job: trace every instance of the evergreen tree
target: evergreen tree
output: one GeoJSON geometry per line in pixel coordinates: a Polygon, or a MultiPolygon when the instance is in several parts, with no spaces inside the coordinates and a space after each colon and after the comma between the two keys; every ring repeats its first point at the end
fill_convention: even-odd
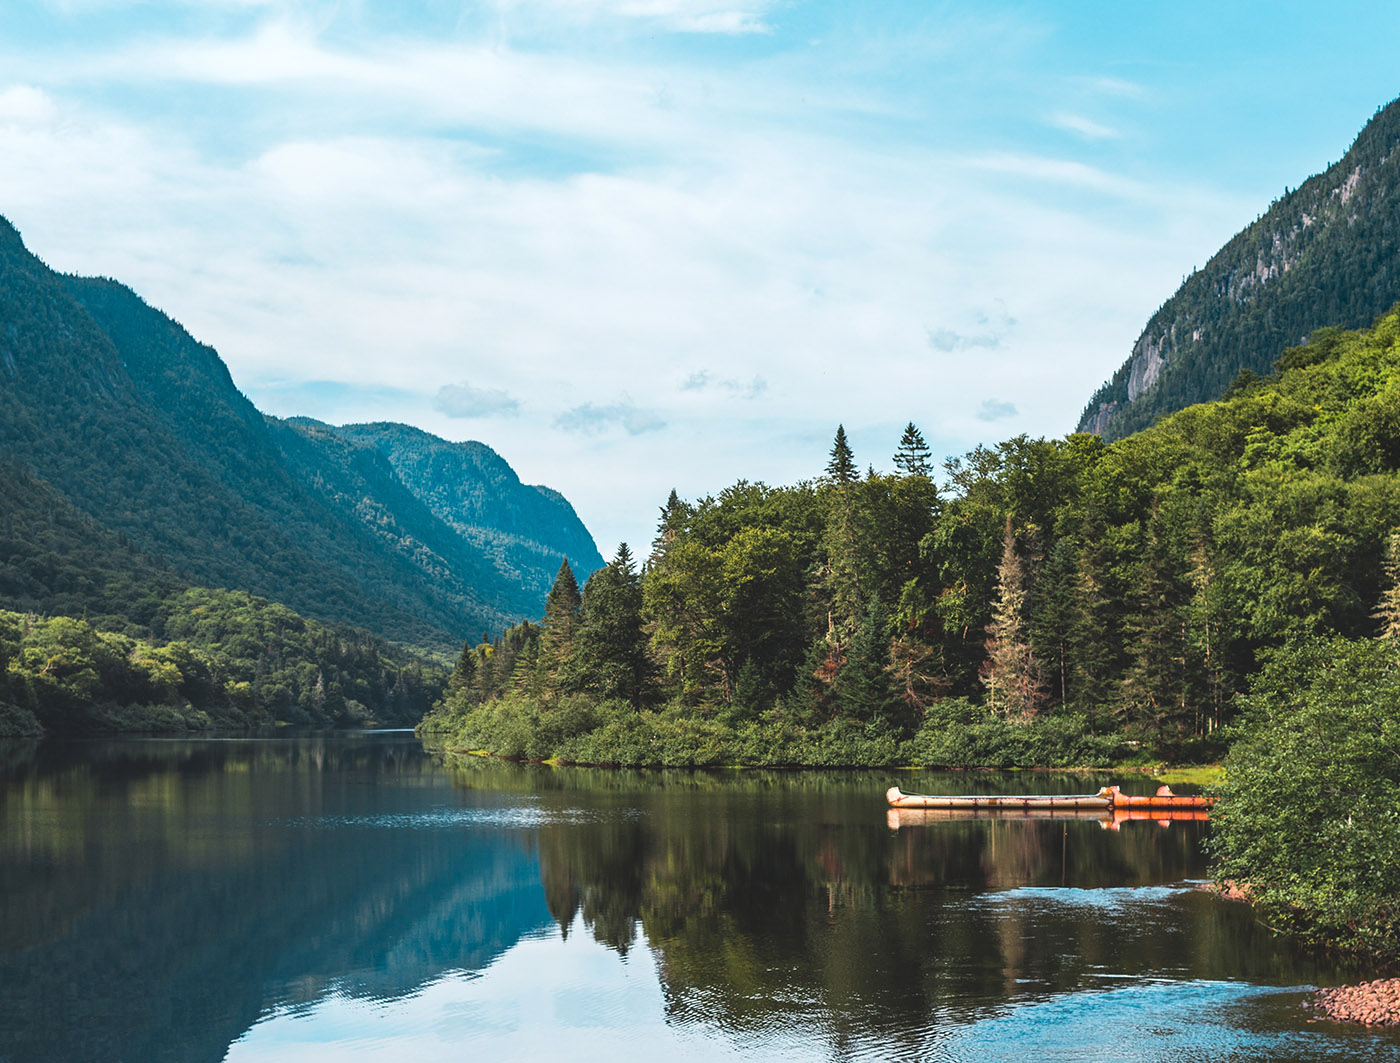
{"type": "Polygon", "coordinates": [[[683,533],[686,522],[691,515],[691,508],[679,499],[674,487],[670,492],[667,502],[660,510],[660,518],[656,536],[653,540],[651,554],[647,564],[649,568],[661,562],[677,536],[683,533]]]}
{"type": "Polygon", "coordinates": [[[1222,724],[1224,707],[1229,683],[1223,650],[1226,641],[1221,622],[1220,583],[1207,521],[1198,532],[1197,541],[1189,556],[1189,577],[1192,593],[1187,609],[1189,662],[1186,679],[1192,686],[1198,708],[1194,729],[1197,736],[1211,733],[1222,724]]]}
{"type": "Polygon", "coordinates": [[[650,692],[651,666],[642,625],[642,591],[630,551],[624,542],[610,563],[592,575],[584,588],[569,677],[570,685],[602,699],[620,698],[640,707],[650,692]]]}
{"type": "Polygon", "coordinates": [[[1161,511],[1155,504],[1140,556],[1136,607],[1123,623],[1128,635],[1128,665],[1120,686],[1121,710],[1129,725],[1145,726],[1150,733],[1159,733],[1172,717],[1179,723],[1187,712],[1185,678],[1185,624],[1161,511]]]}
{"type": "MultiPolygon", "coordinates": [[[[889,640],[885,615],[878,602],[872,600],[852,639],[845,663],[833,682],[833,691],[842,715],[864,722],[879,720],[890,722],[902,705],[893,696],[887,670],[889,640]]],[[[908,729],[901,727],[902,737],[907,737],[908,729]]]]}
{"type": "Polygon", "coordinates": [[[1120,652],[1117,634],[1119,623],[1109,582],[1109,549],[1105,540],[1103,524],[1092,509],[1079,529],[1076,557],[1077,570],[1072,585],[1070,612],[1068,697],[1071,707],[1087,713],[1092,730],[1096,725],[1099,712],[1112,702],[1120,652]]]}
{"type": "Polygon", "coordinates": [[[453,694],[459,694],[463,691],[471,688],[476,672],[476,655],[473,647],[470,642],[465,642],[448,684],[448,693],[453,694]]]}
{"type": "Polygon", "coordinates": [[[838,425],[826,470],[827,478],[844,490],[857,480],[857,471],[852,451],[848,443],[843,425],[838,425]]]}
{"type": "Polygon", "coordinates": [[[1070,675],[1072,664],[1072,649],[1076,612],[1076,586],[1078,545],[1071,536],[1060,536],[1052,547],[1037,588],[1033,644],[1039,647],[1045,664],[1053,698],[1062,710],[1070,704],[1070,675]]]}
{"type": "Polygon", "coordinates": [[[549,700],[554,700],[562,693],[565,667],[571,656],[582,601],[576,579],[567,558],[562,562],[554,583],[546,599],[543,633],[540,637],[539,662],[539,684],[541,695],[549,700]]]}
{"type": "Polygon", "coordinates": [[[1382,623],[1378,637],[1393,641],[1400,639],[1400,528],[1388,535],[1382,567],[1383,578],[1381,598],[1372,617],[1382,623]]]}
{"type": "Polygon", "coordinates": [[[909,422],[904,431],[893,460],[896,469],[904,476],[917,476],[932,477],[931,452],[919,430],[913,422],[909,422]]]}
{"type": "Polygon", "coordinates": [[[1045,693],[1039,665],[1032,651],[1029,627],[1029,607],[1025,566],[1017,551],[1016,537],[1008,515],[1005,528],[1002,560],[998,569],[998,589],[991,622],[988,626],[987,658],[982,671],[982,679],[987,691],[987,704],[993,711],[1023,721],[1032,719],[1043,705],[1045,693]]]}

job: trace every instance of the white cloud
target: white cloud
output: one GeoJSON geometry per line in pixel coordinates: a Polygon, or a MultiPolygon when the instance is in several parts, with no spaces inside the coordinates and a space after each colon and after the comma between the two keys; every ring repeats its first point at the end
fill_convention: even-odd
{"type": "Polygon", "coordinates": [[[775,0],[752,0],[748,3],[717,3],[712,0],[493,0],[497,8],[513,11],[533,9],[555,16],[594,19],[602,17],[617,17],[652,21],[677,31],[689,33],[744,34],[770,32],[765,16],[775,5],[775,0]]]}
{"type": "Polygon", "coordinates": [[[1016,319],[1009,314],[1001,300],[995,300],[990,308],[973,311],[968,329],[960,332],[946,326],[928,330],[928,342],[934,349],[943,352],[965,351],[975,349],[995,349],[1001,347],[1017,324],[1016,319]]]}
{"type": "Polygon", "coordinates": [[[503,389],[487,388],[476,388],[465,382],[454,385],[446,385],[440,388],[434,401],[434,408],[451,418],[479,418],[495,416],[516,416],[520,410],[520,402],[503,389]]]}
{"type": "Polygon", "coordinates": [[[1077,134],[1087,140],[1115,139],[1121,135],[1117,130],[1076,113],[1060,111],[1051,115],[1047,120],[1051,126],[1077,134]]]}
{"type": "Polygon", "coordinates": [[[976,415],[979,420],[989,422],[1000,420],[1015,416],[1018,412],[1017,407],[1013,404],[1004,400],[988,399],[982,402],[976,415]]]}
{"type": "Polygon", "coordinates": [[[1147,89],[1139,83],[1113,76],[1086,76],[1072,79],[1073,82],[1095,93],[1104,96],[1137,99],[1147,96],[1147,89]]]}
{"type": "Polygon", "coordinates": [[[756,375],[746,381],[730,378],[718,378],[707,370],[699,370],[689,374],[679,385],[679,390],[686,392],[716,392],[741,399],[754,399],[764,396],[768,391],[768,383],[762,376],[756,375]]]}
{"type": "MultiPolygon", "coordinates": [[[[1063,432],[1191,260],[1199,261],[1253,211],[1175,182],[1150,183],[1030,150],[992,155],[923,137],[898,142],[851,133],[881,101],[848,103],[848,85],[755,64],[713,74],[702,66],[666,68],[579,53],[537,54],[480,39],[428,43],[389,39],[331,48],[310,26],[282,18],[247,36],[117,46],[107,56],[34,55],[11,106],[43,121],[0,121],[0,209],[57,269],[116,276],[218,349],[253,400],[286,392],[288,374],[347,383],[346,419],[400,419],[460,439],[464,412],[518,401],[518,414],[475,424],[527,480],[560,488],[602,542],[649,540],[651,518],[672,485],[691,498],[744,476],[781,484],[820,472],[838,420],[853,434],[861,461],[887,459],[906,420],[919,422],[933,445],[959,450],[990,437],[974,396],[986,388],[985,365],[961,352],[996,348],[998,370],[1025,382],[1017,416],[1028,431],[1063,432]],[[153,116],[118,102],[124,89],[149,99],[151,86],[188,82],[231,102],[237,136],[220,141],[225,111],[153,116]],[[461,380],[463,349],[490,349],[489,388],[461,380]]],[[[674,3],[665,18],[698,17],[723,5],[674,3]]],[[[317,415],[336,421],[331,397],[317,415]]]]}
{"type": "Polygon", "coordinates": [[[655,411],[638,408],[629,397],[623,396],[619,401],[608,404],[586,403],[575,407],[557,416],[554,421],[555,427],[565,431],[586,435],[597,435],[615,426],[623,428],[628,434],[634,436],[658,431],[666,427],[666,423],[655,411]]]}
{"type": "Polygon", "coordinates": [[[42,90],[30,85],[13,85],[0,90],[0,124],[24,126],[43,126],[52,123],[57,116],[57,109],[51,96],[42,90]]]}

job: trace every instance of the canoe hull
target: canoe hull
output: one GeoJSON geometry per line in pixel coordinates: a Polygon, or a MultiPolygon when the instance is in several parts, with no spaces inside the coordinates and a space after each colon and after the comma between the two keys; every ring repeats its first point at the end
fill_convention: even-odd
{"type": "Polygon", "coordinates": [[[1214,800],[1208,797],[1175,795],[1165,786],[1153,795],[1124,795],[1117,786],[1105,787],[1093,795],[950,795],[905,794],[896,786],[887,790],[887,801],[891,807],[975,811],[1018,811],[1053,810],[1076,811],[1119,810],[1177,810],[1208,809],[1214,800]]]}

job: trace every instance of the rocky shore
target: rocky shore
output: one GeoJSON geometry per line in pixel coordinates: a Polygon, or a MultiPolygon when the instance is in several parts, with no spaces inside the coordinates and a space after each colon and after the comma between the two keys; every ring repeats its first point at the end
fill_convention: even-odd
{"type": "Polygon", "coordinates": [[[1317,1017],[1334,1021],[1376,1026],[1400,1025],[1400,978],[1389,978],[1348,986],[1321,989],[1316,992],[1306,1005],[1317,1017]]]}

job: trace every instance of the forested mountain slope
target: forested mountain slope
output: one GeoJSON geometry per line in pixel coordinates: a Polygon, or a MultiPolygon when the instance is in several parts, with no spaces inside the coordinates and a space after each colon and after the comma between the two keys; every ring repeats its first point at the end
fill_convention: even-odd
{"type": "Polygon", "coordinates": [[[581,578],[604,564],[593,540],[565,497],[548,487],[522,484],[514,470],[492,449],[476,441],[452,443],[408,425],[379,422],[330,429],[341,437],[377,448],[409,491],[439,517],[490,559],[502,578],[526,590],[532,602],[543,602],[562,559],[567,557],[581,578]]]}
{"type": "MultiPolygon", "coordinates": [[[[218,354],[115,281],[58,276],[25,249],[15,229],[0,218],[0,459],[18,467],[7,475],[17,484],[39,481],[45,486],[4,495],[6,511],[49,505],[55,495],[142,558],[189,583],[248,590],[321,620],[353,623],[397,641],[428,647],[457,647],[463,638],[539,613],[559,556],[526,549],[504,573],[498,557],[433,513],[402,481],[377,449],[354,440],[266,418],[238,391],[218,354]]],[[[44,583],[30,580],[9,603],[48,612],[93,608],[105,614],[127,614],[101,581],[43,595],[44,583]]],[[[523,520],[518,535],[533,543],[554,533],[523,520]]],[[[0,558],[7,570],[32,545],[23,541],[0,558]]],[[[564,502],[574,523],[572,547],[592,542],[564,502]]],[[[481,492],[480,509],[488,514],[494,501],[489,483],[481,492]]],[[[36,523],[12,511],[9,523],[36,523]]],[[[596,549],[575,563],[596,563],[596,549]]]]}
{"type": "Polygon", "coordinates": [[[1400,298],[1400,99],[1375,114],[1340,161],[1281,198],[1264,215],[1233,238],[1199,272],[1194,272],[1148,322],[1127,360],[1091,398],[1079,421],[1079,430],[1097,432],[1109,440],[1122,438],[1175,410],[1220,397],[1243,369],[1264,376],[1282,352],[1323,327],[1364,328],[1400,298]]]}

